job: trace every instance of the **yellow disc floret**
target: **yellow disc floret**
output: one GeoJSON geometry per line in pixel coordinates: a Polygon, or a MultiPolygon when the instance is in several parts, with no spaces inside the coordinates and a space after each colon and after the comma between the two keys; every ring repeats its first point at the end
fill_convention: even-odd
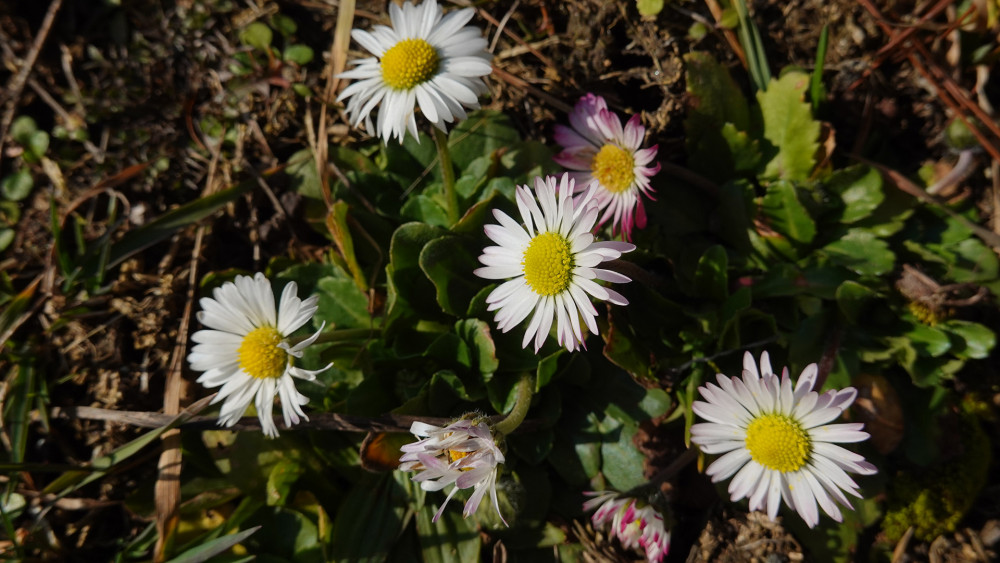
{"type": "Polygon", "coordinates": [[[777,414],[769,414],[758,417],[747,426],[745,444],[753,460],[770,469],[785,473],[797,471],[808,461],[812,449],[810,437],[800,424],[788,416],[777,414]]]}
{"type": "Polygon", "coordinates": [[[613,193],[617,193],[627,190],[632,184],[635,178],[634,168],[635,164],[632,153],[612,144],[605,144],[594,158],[591,164],[592,174],[605,189],[613,193]]]}
{"type": "Polygon", "coordinates": [[[556,232],[546,232],[533,237],[523,255],[522,264],[526,283],[537,295],[548,296],[560,294],[569,287],[574,263],[569,242],[556,232]]]}
{"type": "Polygon", "coordinates": [[[390,87],[397,90],[408,90],[428,80],[435,75],[438,69],[440,60],[436,49],[426,41],[417,37],[400,41],[384,53],[380,61],[383,81],[390,87]]]}
{"type": "Polygon", "coordinates": [[[238,350],[239,366],[250,376],[260,379],[281,377],[285,372],[289,360],[287,351],[278,345],[284,340],[281,334],[276,328],[268,326],[262,326],[248,333],[244,338],[238,350]]]}

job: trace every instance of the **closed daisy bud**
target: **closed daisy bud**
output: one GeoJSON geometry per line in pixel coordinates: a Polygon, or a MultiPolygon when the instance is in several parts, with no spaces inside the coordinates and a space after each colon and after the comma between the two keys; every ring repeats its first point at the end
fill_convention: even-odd
{"type": "Polygon", "coordinates": [[[583,504],[584,511],[596,510],[592,516],[592,522],[595,528],[609,528],[616,537],[625,549],[642,549],[650,563],[660,563],[669,551],[670,533],[666,528],[662,515],[652,506],[645,502],[611,491],[603,492],[586,492],[585,495],[594,497],[583,504]]]}
{"type": "Polygon", "coordinates": [[[303,301],[296,296],[297,285],[292,281],[285,286],[277,309],[270,283],[263,274],[257,273],[254,277],[240,276],[213,291],[213,297],[200,299],[201,310],[196,317],[207,329],[195,332],[191,339],[196,343],[188,357],[192,370],[203,372],[197,381],[210,389],[222,386],[212,403],[223,402],[219,418],[219,425],[233,426],[243,415],[250,404],[254,402],[264,433],[270,437],[278,436],[278,431],[271,414],[276,396],[280,397],[286,428],[308,418],[300,407],[309,401],[295,389],[294,378],[314,381],[315,375],[329,368],[331,364],[320,370],[312,371],[294,367],[294,360],[302,356],[304,350],[318,338],[322,329],[296,345],[289,344],[288,335],[308,323],[317,309],[315,296],[303,301]]]}

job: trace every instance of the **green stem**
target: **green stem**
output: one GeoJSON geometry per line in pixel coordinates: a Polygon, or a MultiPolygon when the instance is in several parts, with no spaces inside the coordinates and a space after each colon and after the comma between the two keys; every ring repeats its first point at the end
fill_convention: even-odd
{"type": "Polygon", "coordinates": [[[448,146],[448,141],[447,134],[436,127],[432,127],[440,164],[444,186],[446,210],[449,223],[453,225],[459,221],[459,210],[457,194],[455,187],[455,177],[454,170],[448,146]]]}
{"type": "Polygon", "coordinates": [[[501,435],[507,435],[514,431],[524,420],[528,412],[534,391],[534,378],[529,374],[524,374],[517,385],[515,403],[510,413],[501,421],[494,426],[494,430],[501,435]]]}
{"type": "MultiPolygon", "coordinates": [[[[365,340],[379,336],[380,331],[376,329],[342,329],[326,332],[321,334],[314,344],[328,343],[355,340],[365,340]]],[[[306,336],[295,338],[290,338],[289,343],[293,345],[297,344],[308,337],[306,336]]]]}

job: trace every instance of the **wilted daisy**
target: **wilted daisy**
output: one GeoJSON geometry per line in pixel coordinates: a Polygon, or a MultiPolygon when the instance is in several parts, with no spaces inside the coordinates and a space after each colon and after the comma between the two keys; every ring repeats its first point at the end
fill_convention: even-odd
{"type": "Polygon", "coordinates": [[[313,296],[303,301],[297,297],[295,281],[285,285],[277,310],[270,282],[263,274],[257,273],[254,277],[240,276],[213,291],[213,298],[201,298],[200,303],[202,310],[197,315],[198,320],[209,329],[196,331],[191,338],[196,343],[188,357],[192,370],[205,372],[196,380],[208,388],[222,386],[212,403],[224,401],[219,416],[219,425],[233,426],[243,415],[251,403],[255,403],[263,431],[269,437],[278,436],[278,430],[272,418],[273,405],[276,394],[280,397],[284,422],[287,427],[308,418],[300,408],[309,400],[296,390],[293,377],[310,380],[330,366],[313,372],[293,366],[294,359],[302,356],[303,350],[318,338],[320,331],[294,346],[288,342],[287,337],[310,320],[317,309],[317,297],[313,296]]]}
{"type": "Polygon", "coordinates": [[[623,128],[618,117],[608,109],[604,97],[588,94],[580,99],[569,116],[571,127],[556,124],[554,138],[564,149],[553,158],[556,162],[570,170],[582,198],[592,183],[599,187],[594,197],[603,212],[598,223],[598,228],[611,219],[613,235],[621,232],[626,240],[630,240],[633,225],[641,229],[647,224],[642,196],[655,200],[649,179],[660,171],[660,164],[650,165],[657,155],[658,145],[639,150],[646,134],[638,115],[633,116],[623,128]]]}
{"type": "Polygon", "coordinates": [[[572,197],[574,183],[567,173],[559,181],[555,177],[535,178],[535,193],[527,186],[517,186],[516,199],[523,226],[498,209],[492,212],[499,223],[485,226],[486,235],[500,246],[485,247],[479,261],[486,266],[473,271],[478,276],[488,279],[515,278],[501,284],[487,296],[488,310],[497,310],[495,319],[501,331],[506,332],[521,322],[534,311],[523,338],[522,347],[534,338],[536,352],[540,349],[555,319],[557,323],[557,342],[573,352],[583,343],[580,318],[593,334],[597,334],[596,311],[587,295],[619,305],[627,305],[628,301],[618,292],[594,283],[594,279],[617,283],[630,282],[630,278],[613,271],[594,268],[602,262],[619,258],[622,253],[634,250],[634,245],[622,242],[595,242],[591,233],[599,211],[589,194],[575,201],[572,197]]]}
{"type": "Polygon", "coordinates": [[[443,428],[417,421],[412,424],[410,431],[421,440],[401,447],[400,470],[418,472],[412,479],[426,491],[438,491],[455,484],[433,518],[434,523],[440,518],[448,502],[458,490],[471,488],[475,489],[464,507],[463,516],[467,518],[476,512],[486,492],[489,492],[500,519],[506,524],[500,511],[496,493],[497,465],[506,462],[486,422],[473,423],[470,419],[461,419],[443,428]]]}
{"type": "Polygon", "coordinates": [[[816,503],[831,517],[839,522],[843,518],[834,500],[851,508],[843,490],[859,498],[858,486],[846,472],[868,475],[876,473],[876,468],[862,457],[834,444],[864,441],[868,436],[861,423],[830,424],[855,400],[857,393],[854,388],[818,393],[813,391],[818,371],[816,364],[807,365],[793,387],[786,367],[780,379],[772,371],[767,352],[762,353],[759,371],[750,352],[744,356],[742,379],[717,374],[718,386],[708,383],[697,390],[707,402],[695,401],[692,407],[695,413],[710,422],[696,424],[691,427],[692,440],[707,454],[724,454],[707,468],[707,472],[715,483],[735,475],[728,488],[733,502],[748,496],[750,510],[764,510],[771,519],[775,517],[782,499],[812,527],[820,521],[816,503]]]}
{"type": "Polygon", "coordinates": [[[662,515],[649,504],[611,491],[603,492],[587,492],[586,495],[595,497],[585,502],[583,506],[585,512],[598,508],[592,516],[592,522],[595,528],[604,528],[610,523],[610,529],[626,549],[644,549],[648,562],[660,563],[668,552],[670,543],[670,533],[666,528],[662,515]]]}
{"type": "Polygon", "coordinates": [[[420,6],[406,1],[401,7],[392,2],[388,5],[392,26],[375,25],[371,31],[353,30],[351,37],[375,57],[351,61],[356,67],[338,76],[357,80],[340,94],[338,101],[350,98],[346,108],[355,127],[363,121],[369,134],[377,134],[386,142],[395,135],[401,143],[407,130],[418,139],[414,110],[416,103],[430,123],[444,131],[445,123],[466,118],[465,108],[479,109],[478,95],[487,92],[482,77],[491,73],[491,55],[486,51],[487,43],[477,27],[465,27],[474,14],[473,8],[457,10],[445,16],[435,0],[425,0],[420,6]],[[371,112],[381,103],[375,128],[372,123],[371,112]]]}

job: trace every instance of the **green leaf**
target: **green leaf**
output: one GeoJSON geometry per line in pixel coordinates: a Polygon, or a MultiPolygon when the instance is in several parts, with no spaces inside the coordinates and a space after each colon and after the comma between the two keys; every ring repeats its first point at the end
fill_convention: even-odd
{"type": "Polygon", "coordinates": [[[557,372],[559,363],[559,359],[563,354],[563,349],[560,350],[540,360],[537,367],[535,382],[535,392],[538,392],[550,382],[557,372]]]}
{"type": "Polygon", "coordinates": [[[506,169],[502,177],[493,178],[486,188],[497,187],[498,182],[510,181],[510,190],[502,192],[513,200],[513,183],[524,184],[532,183],[534,178],[560,173],[563,169],[552,160],[553,152],[549,147],[540,141],[532,140],[525,140],[514,144],[500,156],[499,160],[502,167],[506,169]]]}
{"type": "Polygon", "coordinates": [[[473,296],[478,293],[483,284],[472,273],[479,265],[478,261],[473,257],[471,245],[465,237],[445,236],[430,241],[424,247],[419,256],[420,267],[436,288],[437,302],[446,313],[456,316],[462,316],[467,310],[473,296]]]}
{"type": "Polygon", "coordinates": [[[284,60],[294,63],[301,66],[305,65],[312,61],[314,57],[314,51],[309,47],[302,44],[295,44],[287,47],[284,51],[283,56],[284,60]]]}
{"type": "Polygon", "coordinates": [[[947,335],[939,329],[918,323],[913,323],[905,334],[918,354],[924,356],[936,357],[940,356],[949,350],[952,345],[947,335]]]}
{"type": "MultiPolygon", "coordinates": [[[[420,542],[422,559],[426,563],[462,563],[478,560],[481,547],[481,537],[473,519],[465,519],[458,510],[445,510],[437,522],[433,522],[433,517],[437,509],[436,505],[426,504],[416,510],[416,528],[420,542]]],[[[488,498],[483,502],[492,502],[488,498]]]]}
{"type": "Polygon", "coordinates": [[[738,162],[745,163],[746,155],[739,132],[750,131],[750,115],[747,101],[727,70],[710,55],[702,52],[685,54],[687,90],[693,107],[685,121],[686,145],[689,167],[719,183],[732,179],[738,162]],[[740,148],[741,157],[736,157],[731,149],[734,145],[740,148]]]}
{"type": "Polygon", "coordinates": [[[386,309],[388,327],[396,322],[418,314],[424,318],[440,315],[440,310],[434,299],[436,289],[419,267],[420,252],[428,242],[445,234],[445,230],[422,223],[413,222],[402,225],[393,233],[390,244],[390,264],[386,267],[388,285],[386,309]]]}
{"type": "Polygon", "coordinates": [[[450,225],[445,209],[437,200],[430,196],[419,194],[409,198],[401,209],[401,213],[404,218],[420,221],[435,226],[446,227],[450,225]]]}
{"type": "Polygon", "coordinates": [[[36,131],[29,137],[25,155],[26,157],[30,155],[32,158],[25,158],[26,161],[35,162],[41,160],[47,151],[50,139],[48,134],[44,131],[36,131]]]}
{"type": "Polygon", "coordinates": [[[251,24],[239,32],[240,41],[244,44],[262,50],[267,50],[270,46],[272,42],[273,36],[272,30],[264,23],[258,21],[251,24]]]}
{"type": "Polygon", "coordinates": [[[360,291],[353,281],[344,277],[327,277],[320,280],[317,284],[318,305],[317,316],[335,328],[370,328],[373,324],[373,319],[368,310],[368,297],[360,291]]]}
{"type": "Polygon", "coordinates": [[[876,292],[866,286],[852,280],[847,280],[840,284],[837,288],[835,297],[840,310],[849,321],[856,324],[861,322],[861,318],[868,318],[868,314],[870,313],[871,303],[877,296],[876,292]]]}
{"type": "Polygon", "coordinates": [[[16,234],[14,230],[10,228],[4,227],[0,227],[0,253],[4,250],[12,243],[14,239],[16,234]]]}
{"type": "Polygon", "coordinates": [[[699,260],[695,274],[695,289],[699,295],[721,302],[725,300],[728,294],[728,258],[725,248],[720,245],[714,245],[704,252],[699,260]]]}
{"type": "Polygon", "coordinates": [[[736,172],[749,173],[755,172],[760,165],[762,157],[759,140],[751,137],[748,133],[738,130],[733,123],[726,123],[721,130],[721,134],[728,146],[736,172]]]}
{"type": "Polygon", "coordinates": [[[637,379],[648,379],[651,375],[649,362],[650,358],[649,352],[645,349],[644,344],[636,335],[631,332],[631,328],[628,323],[615,324],[615,317],[609,318],[607,333],[602,335],[606,341],[603,350],[604,355],[610,362],[626,371],[637,379]]]}
{"type": "Polygon", "coordinates": [[[532,465],[538,465],[547,458],[553,447],[554,439],[554,434],[552,428],[544,428],[518,434],[513,434],[506,439],[511,449],[525,462],[532,465]]]}
{"type": "Polygon", "coordinates": [[[740,89],[732,78],[725,66],[721,65],[707,52],[693,52],[685,55],[687,90],[693,97],[693,113],[711,118],[719,128],[726,123],[732,123],[738,131],[748,131],[750,127],[749,107],[740,89]]]}
{"type": "Polygon", "coordinates": [[[267,479],[266,488],[266,498],[268,506],[283,506],[285,503],[292,486],[302,474],[304,470],[296,460],[284,458],[273,465],[267,479]]]}
{"type": "Polygon", "coordinates": [[[771,79],[766,91],[758,91],[757,98],[761,109],[764,129],[763,135],[772,145],[771,150],[765,149],[765,158],[769,160],[761,177],[765,179],[779,179],[804,181],[809,178],[815,165],[815,155],[819,147],[820,122],[813,120],[810,104],[804,100],[809,86],[809,76],[801,72],[793,71],[785,74],[777,80],[771,79]]]}
{"type": "Polygon", "coordinates": [[[467,344],[460,338],[454,334],[450,333],[441,334],[441,335],[430,344],[426,351],[426,357],[436,359],[458,369],[468,370],[471,366],[471,353],[467,344]]]}
{"type": "Polygon", "coordinates": [[[32,176],[30,172],[27,168],[21,168],[12,174],[5,177],[0,184],[0,194],[6,199],[10,201],[20,201],[27,197],[30,193],[34,185],[32,176]]]}
{"type": "Polygon", "coordinates": [[[362,481],[354,486],[338,508],[330,543],[330,557],[332,561],[343,562],[373,563],[385,561],[392,544],[401,533],[413,510],[408,505],[405,490],[400,480],[409,480],[410,475],[399,471],[386,474],[378,475],[367,474],[362,481]]]}
{"type": "Polygon", "coordinates": [[[797,243],[807,244],[812,241],[816,233],[816,225],[807,210],[798,199],[796,187],[793,183],[785,181],[778,181],[768,184],[767,191],[760,204],[760,213],[768,226],[778,233],[797,243]]]}
{"type": "Polygon", "coordinates": [[[297,563],[322,563],[327,560],[324,556],[322,547],[319,543],[319,531],[315,523],[300,511],[284,508],[273,507],[258,510],[250,520],[253,523],[262,525],[262,531],[246,541],[247,552],[255,554],[258,561],[293,561],[297,563]]]}
{"type": "Polygon", "coordinates": [[[613,488],[622,491],[626,491],[645,483],[644,468],[645,457],[634,444],[633,438],[637,430],[636,426],[632,424],[625,424],[614,418],[607,416],[599,426],[603,438],[601,445],[602,472],[613,488]]]}
{"type": "Polygon", "coordinates": [[[25,146],[29,144],[31,136],[39,130],[34,119],[29,116],[20,116],[11,123],[9,131],[10,136],[20,145],[25,146]]]}
{"type": "Polygon", "coordinates": [[[844,206],[839,219],[843,223],[854,223],[871,215],[885,199],[885,195],[882,189],[882,176],[876,169],[863,166],[856,166],[834,172],[825,184],[826,188],[840,195],[844,206]]]}
{"type": "Polygon", "coordinates": [[[288,158],[286,171],[292,180],[292,185],[294,189],[304,196],[314,199],[322,199],[322,188],[315,161],[311,150],[303,149],[293,154],[288,158]]]}
{"type": "MultiPolygon", "coordinates": [[[[222,191],[185,204],[166,213],[144,225],[127,233],[111,247],[106,268],[114,267],[135,254],[174,235],[180,229],[208,217],[227,204],[253,189],[255,182],[248,181],[222,191]]],[[[88,272],[96,272],[97,261],[88,265],[88,272]]]]}
{"type": "Polygon", "coordinates": [[[986,359],[996,344],[996,335],[994,331],[981,324],[959,320],[949,320],[937,325],[947,332],[960,338],[962,342],[956,343],[953,352],[957,357],[972,359],[986,359]]]}
{"type": "Polygon", "coordinates": [[[823,249],[832,263],[845,267],[861,275],[878,276],[889,272],[894,268],[895,256],[885,241],[878,238],[870,232],[851,228],[843,238],[828,245],[823,249]]]}
{"type": "Polygon", "coordinates": [[[511,146],[520,140],[520,136],[509,117],[502,112],[491,110],[480,110],[470,113],[466,120],[460,122],[449,134],[449,146],[453,163],[460,170],[466,170],[474,160],[511,146]]]}
{"type": "Polygon", "coordinates": [[[331,205],[326,218],[326,223],[331,237],[334,241],[347,268],[359,290],[364,293],[368,290],[367,280],[357,260],[350,227],[348,219],[349,205],[342,200],[338,200],[331,205]]]}
{"type": "Polygon", "coordinates": [[[210,559],[227,551],[234,546],[242,542],[259,530],[263,526],[257,526],[235,534],[226,535],[221,537],[210,540],[199,546],[188,550],[171,560],[167,563],[202,563],[210,559]]]}
{"type": "Polygon", "coordinates": [[[464,319],[456,323],[455,328],[456,333],[463,339],[470,349],[472,356],[472,366],[476,367],[481,374],[491,374],[499,368],[499,361],[497,357],[495,344],[492,337],[489,325],[484,321],[476,319],[464,319]]]}
{"type": "Polygon", "coordinates": [[[664,6],[664,0],[636,0],[637,8],[641,16],[648,17],[653,17],[659,14],[662,10],[664,6]]]}
{"type": "Polygon", "coordinates": [[[281,35],[286,36],[294,35],[298,28],[294,19],[284,14],[275,14],[271,20],[271,23],[275,30],[279,32],[281,35]]]}

